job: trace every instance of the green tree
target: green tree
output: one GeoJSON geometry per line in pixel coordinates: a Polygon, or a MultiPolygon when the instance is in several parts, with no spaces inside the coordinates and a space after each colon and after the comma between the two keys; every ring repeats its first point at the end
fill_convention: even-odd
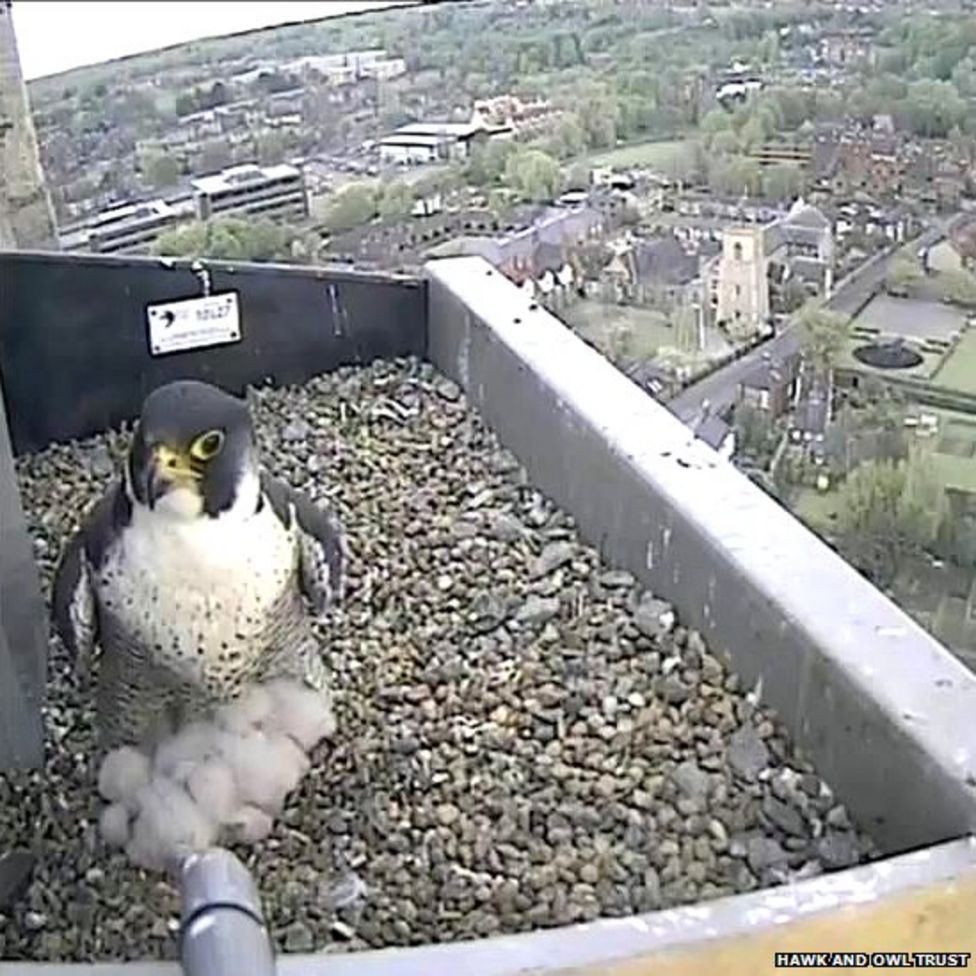
{"type": "Polygon", "coordinates": [[[811,303],[800,312],[799,320],[805,353],[817,370],[826,372],[832,369],[850,334],[851,322],[849,317],[830,311],[823,306],[811,303]]]}
{"type": "Polygon", "coordinates": [[[723,109],[719,108],[715,108],[707,112],[702,118],[700,124],[700,129],[703,135],[708,137],[713,136],[720,132],[730,131],[732,124],[731,115],[723,109]]]}
{"type": "Polygon", "coordinates": [[[326,215],[324,223],[332,233],[340,233],[368,223],[378,214],[378,203],[376,193],[370,186],[355,184],[346,187],[338,192],[326,215]]]}
{"type": "Polygon", "coordinates": [[[502,176],[509,160],[517,151],[517,145],[512,140],[492,139],[484,147],[476,150],[468,161],[464,169],[464,177],[467,183],[477,186],[486,186],[496,183],[502,176]]]}
{"type": "Polygon", "coordinates": [[[568,159],[579,155],[584,151],[586,143],[584,130],[578,118],[574,115],[568,114],[560,122],[554,134],[552,141],[555,152],[562,159],[568,159]]]}
{"type": "Polygon", "coordinates": [[[181,171],[180,164],[174,156],[160,154],[147,158],[143,165],[143,171],[148,181],[153,187],[160,189],[173,186],[178,183],[181,171]]]}
{"type": "Polygon", "coordinates": [[[293,229],[267,220],[243,220],[232,218],[219,219],[195,223],[169,232],[158,238],[153,251],[160,255],[263,262],[289,259],[292,255],[292,246],[295,236],[293,229]]]}
{"type": "Polygon", "coordinates": [[[775,448],[778,437],[775,426],[768,412],[744,403],[737,406],[734,413],[734,426],[738,451],[755,459],[764,459],[769,457],[775,448]]]}
{"type": "Polygon", "coordinates": [[[194,92],[182,92],[176,97],[175,104],[175,109],[178,116],[183,116],[190,115],[197,111],[198,106],[196,97],[194,92]]]}
{"type": "Polygon", "coordinates": [[[926,452],[915,448],[904,461],[874,460],[861,464],[848,476],[840,492],[837,526],[841,550],[852,564],[881,585],[890,585],[907,559],[917,555],[935,542],[946,513],[944,493],[931,475],[932,467],[926,452]]]}
{"type": "Polygon", "coordinates": [[[924,272],[918,262],[905,256],[899,256],[892,260],[887,269],[885,279],[885,288],[890,294],[903,297],[911,294],[917,286],[924,278],[924,272]]]}
{"type": "Polygon", "coordinates": [[[976,277],[971,272],[961,269],[944,273],[941,277],[940,282],[943,287],[943,295],[946,301],[968,308],[976,308],[976,277]]]}
{"type": "Polygon", "coordinates": [[[796,199],[803,191],[803,175],[799,167],[788,165],[773,165],[764,170],[762,174],[762,188],[763,196],[772,201],[790,201],[796,199]]]}
{"type": "Polygon", "coordinates": [[[526,200],[539,203],[553,200],[559,194],[562,184],[562,174],[558,162],[550,156],[537,150],[527,150],[510,157],[505,170],[505,182],[526,200]]]}
{"type": "Polygon", "coordinates": [[[697,184],[703,176],[706,168],[707,154],[699,141],[687,141],[677,147],[662,160],[659,167],[662,173],[670,179],[684,183],[697,184]]]}
{"type": "Polygon", "coordinates": [[[745,149],[752,150],[760,148],[766,140],[767,136],[766,127],[763,123],[762,118],[758,115],[754,115],[743,127],[739,135],[740,142],[745,149]]]}
{"type": "Polygon", "coordinates": [[[761,171],[757,162],[740,156],[725,157],[713,158],[709,167],[708,180],[711,188],[717,195],[736,196],[742,195],[755,196],[761,191],[761,171]]]}
{"type": "Polygon", "coordinates": [[[587,146],[592,149],[612,147],[616,143],[619,118],[619,107],[615,99],[606,94],[598,93],[584,98],[578,109],[578,115],[587,146]]]}
{"type": "Polygon", "coordinates": [[[713,153],[717,155],[733,155],[738,154],[741,148],[739,136],[731,129],[728,129],[717,132],[710,140],[710,147],[713,153]]]}
{"type": "Polygon", "coordinates": [[[899,113],[904,124],[916,135],[925,137],[944,138],[953,127],[963,122],[968,113],[967,104],[951,82],[926,79],[909,84],[907,96],[899,113]]]}
{"type": "Polygon", "coordinates": [[[380,198],[378,207],[380,216],[386,219],[399,219],[409,215],[416,201],[416,194],[411,186],[402,181],[396,181],[385,186],[380,198]]]}

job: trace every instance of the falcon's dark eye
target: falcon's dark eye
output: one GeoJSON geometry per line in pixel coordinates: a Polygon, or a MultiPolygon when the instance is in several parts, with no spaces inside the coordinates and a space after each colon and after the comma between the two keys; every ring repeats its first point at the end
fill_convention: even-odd
{"type": "Polygon", "coordinates": [[[190,451],[193,458],[200,461],[208,461],[218,454],[224,445],[224,433],[219,430],[212,430],[198,437],[191,446],[190,451]]]}

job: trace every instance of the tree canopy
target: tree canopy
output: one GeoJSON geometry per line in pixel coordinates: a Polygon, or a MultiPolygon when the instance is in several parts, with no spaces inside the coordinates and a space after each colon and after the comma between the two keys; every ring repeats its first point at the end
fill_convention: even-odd
{"type": "Polygon", "coordinates": [[[826,372],[835,366],[839,354],[843,349],[850,333],[851,321],[849,317],[830,311],[822,306],[810,303],[801,311],[799,320],[806,354],[817,369],[826,372]]]}
{"type": "Polygon", "coordinates": [[[219,260],[251,261],[262,262],[292,259],[296,235],[294,229],[268,220],[254,219],[219,218],[210,221],[194,223],[163,234],[155,244],[154,253],[161,255],[209,258],[219,260]]]}
{"type": "Polygon", "coordinates": [[[946,513],[944,493],[931,475],[931,461],[922,449],[914,449],[905,460],[872,460],[859,465],[846,479],[840,493],[837,524],[841,547],[847,559],[881,585],[890,585],[907,558],[934,544],[946,513]]]}

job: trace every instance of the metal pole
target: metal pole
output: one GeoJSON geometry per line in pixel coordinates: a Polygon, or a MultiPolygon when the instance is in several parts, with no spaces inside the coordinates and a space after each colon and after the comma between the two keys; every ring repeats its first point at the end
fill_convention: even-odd
{"type": "Polygon", "coordinates": [[[180,939],[181,965],[186,976],[275,976],[276,970],[271,940],[263,918],[259,896],[249,872],[233,854],[219,847],[187,857],[181,868],[182,913],[180,939]]]}

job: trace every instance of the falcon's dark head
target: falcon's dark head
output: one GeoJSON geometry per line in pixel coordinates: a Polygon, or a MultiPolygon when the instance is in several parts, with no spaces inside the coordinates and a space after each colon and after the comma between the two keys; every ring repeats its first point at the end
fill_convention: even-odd
{"type": "Polygon", "coordinates": [[[257,475],[257,458],[252,424],[246,402],[206,383],[194,381],[178,381],[158,388],[146,398],[129,452],[128,467],[130,490],[136,502],[151,509],[161,508],[186,517],[206,516],[215,517],[230,509],[237,500],[243,483],[257,475]]]}

